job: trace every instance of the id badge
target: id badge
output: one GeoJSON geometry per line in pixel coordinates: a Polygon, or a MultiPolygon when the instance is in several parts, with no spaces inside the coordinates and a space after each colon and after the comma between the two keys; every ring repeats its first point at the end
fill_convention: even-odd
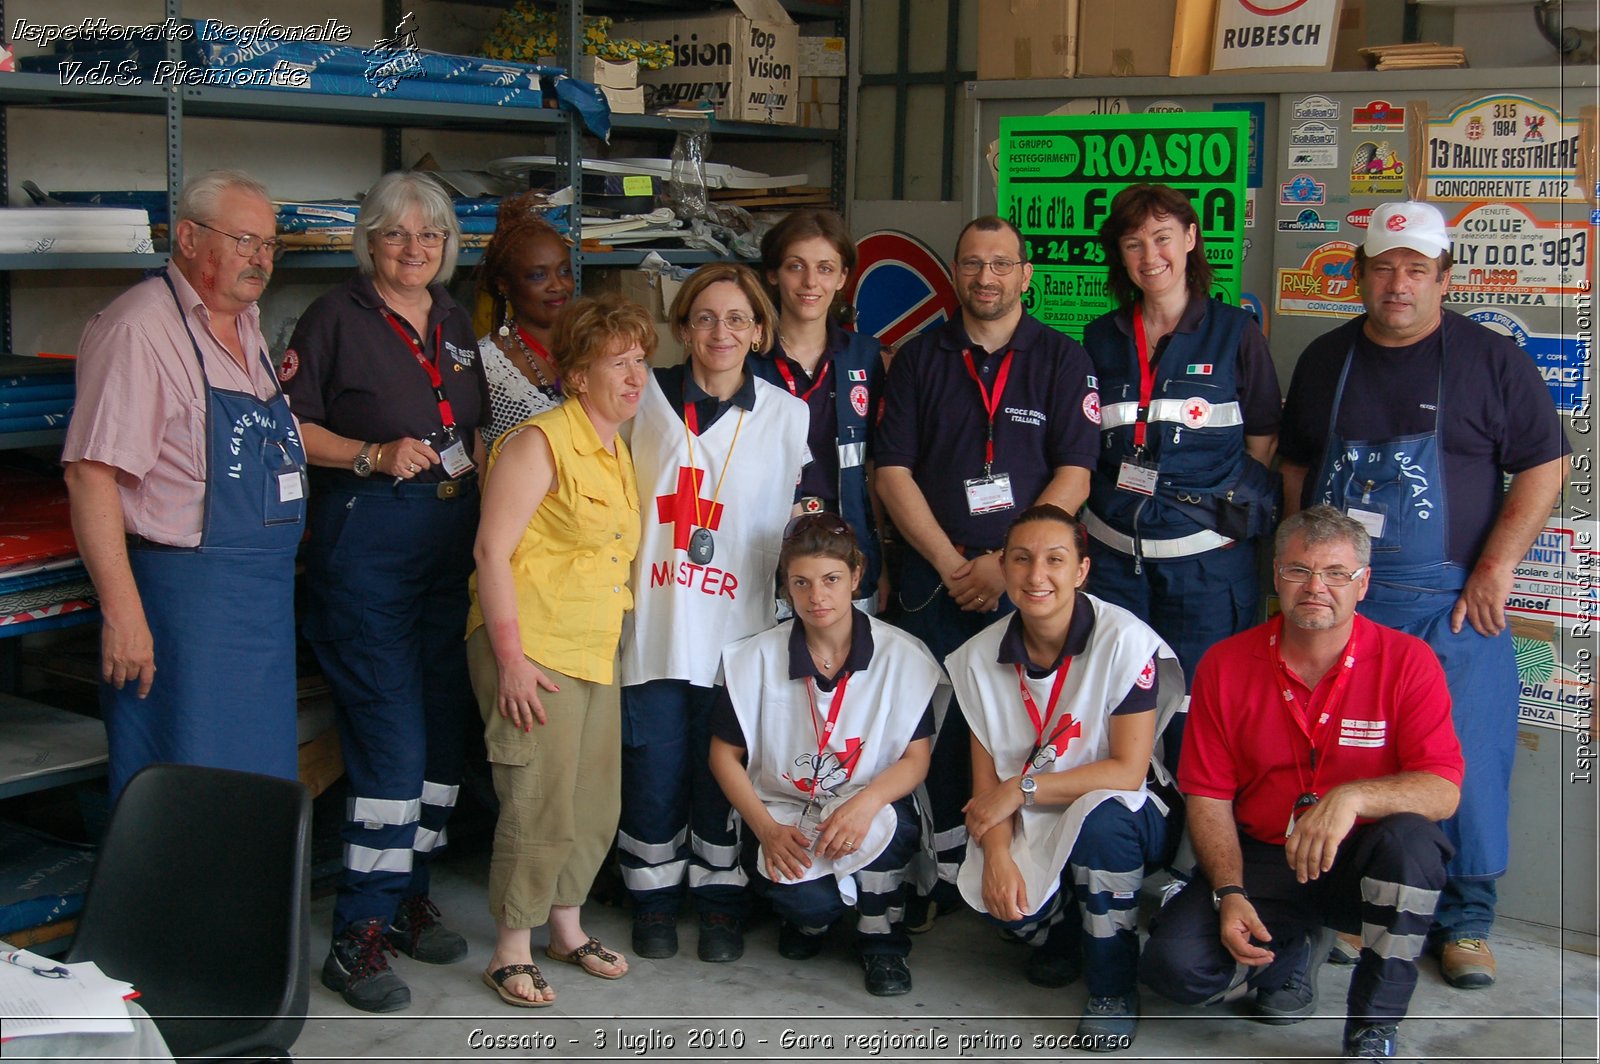
{"type": "Polygon", "coordinates": [[[299,470],[277,474],[278,502],[285,503],[301,499],[305,496],[304,478],[299,470]]]}
{"type": "Polygon", "coordinates": [[[468,454],[464,443],[461,439],[457,439],[448,446],[439,452],[441,461],[446,472],[452,478],[458,478],[475,467],[468,454]]]}
{"type": "Polygon", "coordinates": [[[1153,496],[1156,490],[1159,470],[1154,464],[1148,464],[1132,459],[1126,459],[1121,464],[1116,483],[1116,488],[1147,496],[1153,496]]]}
{"type": "Polygon", "coordinates": [[[1352,506],[1347,508],[1347,515],[1362,525],[1367,531],[1372,540],[1378,540],[1382,538],[1387,516],[1383,511],[1375,509],[1366,509],[1352,506]]]}
{"type": "Polygon", "coordinates": [[[807,804],[796,827],[805,837],[807,846],[814,845],[822,826],[823,814],[819,804],[813,802],[807,804]]]}
{"type": "Polygon", "coordinates": [[[969,479],[964,483],[970,515],[978,515],[1002,511],[1015,507],[1014,499],[1008,474],[1003,473],[988,476],[969,479]]]}

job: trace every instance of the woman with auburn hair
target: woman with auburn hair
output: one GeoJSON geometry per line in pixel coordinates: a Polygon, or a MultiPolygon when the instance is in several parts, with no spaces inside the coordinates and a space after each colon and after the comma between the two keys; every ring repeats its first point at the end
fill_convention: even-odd
{"type": "Polygon", "coordinates": [[[579,909],[610,847],[619,809],[619,693],[615,665],[623,618],[632,602],[627,576],[639,540],[639,503],[631,455],[618,430],[637,412],[657,336],[646,310],[616,297],[580,298],[557,323],[553,349],[566,401],[508,430],[491,451],[475,555],[477,565],[466,647],[500,811],[490,869],[489,903],[496,925],[496,948],[482,979],[509,1005],[548,1007],[556,998],[531,955],[529,928],[549,923],[548,956],[606,980],[627,973],[627,960],[582,931],[579,909]]]}
{"type": "Polygon", "coordinates": [[[653,371],[632,434],[643,516],[642,542],[634,565],[635,610],[623,633],[623,800],[618,846],[622,876],[634,902],[633,948],[640,957],[671,957],[678,948],[676,921],[686,887],[699,912],[698,955],[704,961],[730,961],[742,956],[745,878],[738,861],[738,838],[725,797],[708,770],[709,724],[722,647],[774,624],[773,578],[782,537],[806,455],[806,404],[749,372],[746,359],[771,348],[775,315],[756,275],[743,265],[715,264],[700,268],[682,285],[669,315],[688,353],[687,363],[653,371]]]}

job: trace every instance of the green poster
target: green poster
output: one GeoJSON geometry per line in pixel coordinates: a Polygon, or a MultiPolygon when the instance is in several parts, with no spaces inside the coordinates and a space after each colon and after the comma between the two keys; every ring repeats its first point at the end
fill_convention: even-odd
{"type": "Polygon", "coordinates": [[[1030,288],[1022,298],[1027,310],[1042,321],[1080,340],[1086,324],[1112,308],[1106,282],[1105,256],[1097,235],[1115,195],[1125,186],[1138,182],[1165,183],[1187,194],[1194,203],[1214,274],[1213,294],[1235,306],[1240,302],[1249,115],[1240,111],[1005,118],[1000,122],[998,214],[1014,222],[1028,240],[1028,257],[1035,267],[1030,288]]]}

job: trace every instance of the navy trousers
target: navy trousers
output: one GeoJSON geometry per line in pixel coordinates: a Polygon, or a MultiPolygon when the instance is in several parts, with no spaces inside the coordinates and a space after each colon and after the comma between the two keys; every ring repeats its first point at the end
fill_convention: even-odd
{"type": "MultiPolygon", "coordinates": [[[[1303,940],[1324,925],[1346,932],[1359,932],[1363,943],[1347,997],[1348,1017],[1363,1023],[1389,1023],[1404,1018],[1417,980],[1416,960],[1423,948],[1453,850],[1438,825],[1418,815],[1405,812],[1357,828],[1342,843],[1331,872],[1308,884],[1298,884],[1281,847],[1242,837],[1245,889],[1272,938],[1270,948],[1280,956],[1273,963],[1247,971],[1251,987],[1279,985],[1305,972],[1288,970],[1286,965],[1323,964],[1324,957],[1305,955],[1303,940]]],[[[1211,885],[1199,873],[1154,919],[1140,969],[1144,983],[1167,998],[1185,1004],[1202,1004],[1220,996],[1236,983],[1241,969],[1219,940],[1219,920],[1210,900],[1211,885]]]]}
{"type": "Polygon", "coordinates": [[[466,729],[478,719],[466,663],[464,635],[479,505],[475,486],[450,499],[436,499],[431,485],[364,483],[352,490],[325,487],[314,494],[311,515],[312,536],[306,551],[308,605],[304,630],[331,688],[350,794],[343,831],[345,869],[334,911],[334,935],[351,923],[378,917],[388,922],[402,898],[429,892],[429,861],[446,846],[446,824],[456,799],[463,770],[466,729]]]}
{"type": "MultiPolygon", "coordinates": [[[[907,867],[918,850],[920,839],[920,819],[913,800],[909,795],[893,804],[897,819],[895,832],[884,852],[853,876],[857,891],[855,948],[860,955],[908,956],[911,939],[902,926],[907,867]]],[[[841,898],[837,877],[830,875],[799,883],[778,883],[767,879],[764,870],[756,866],[758,847],[748,838],[745,848],[747,867],[755,872],[752,882],[767,896],[775,913],[807,934],[822,934],[851,907],[841,898]]]]}
{"type": "Polygon", "coordinates": [[[715,700],[714,689],[678,680],[658,680],[622,688],[622,806],[617,840],[622,877],[633,899],[635,914],[679,912],[686,884],[698,911],[742,916],[747,906],[744,890],[747,880],[739,859],[739,832],[732,810],[709,768],[710,717],[715,700]]]}

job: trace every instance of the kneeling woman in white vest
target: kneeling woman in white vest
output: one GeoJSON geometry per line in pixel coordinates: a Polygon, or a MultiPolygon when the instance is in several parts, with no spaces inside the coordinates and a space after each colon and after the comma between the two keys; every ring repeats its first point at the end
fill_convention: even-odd
{"type": "Polygon", "coordinates": [[[797,961],[817,955],[830,926],[853,906],[857,912],[855,943],[869,992],[883,997],[910,991],[909,938],[902,925],[906,867],[918,848],[920,828],[911,793],[928,773],[933,725],[930,700],[941,675],[938,665],[920,641],[851,607],[863,573],[863,555],[850,528],[837,514],[817,513],[794,518],[786,532],[779,560],[780,584],[796,618],[728,647],[723,658],[725,681],[712,719],[711,770],[746,825],[746,841],[760,843],[753,856],[757,889],[765,889],[780,918],[779,953],[797,961]]]}
{"type": "Polygon", "coordinates": [[[1180,825],[1169,823],[1173,810],[1146,782],[1170,783],[1157,755],[1156,738],[1184,702],[1185,682],[1176,655],[1149,627],[1129,612],[1080,591],[1089,571],[1083,526],[1061,508],[1043,503],[1020,514],[1008,532],[1001,565],[1016,613],[994,623],[951,654],[945,663],[960,707],[971,727],[974,795],[965,808],[970,844],[957,883],[968,903],[1034,946],[1024,973],[1037,986],[1064,987],[1086,972],[1089,999],[1077,1032],[1087,1040],[1080,1048],[1116,1049],[1130,1044],[1136,1027],[1137,907],[1145,867],[1162,863],[1180,825]]]}

